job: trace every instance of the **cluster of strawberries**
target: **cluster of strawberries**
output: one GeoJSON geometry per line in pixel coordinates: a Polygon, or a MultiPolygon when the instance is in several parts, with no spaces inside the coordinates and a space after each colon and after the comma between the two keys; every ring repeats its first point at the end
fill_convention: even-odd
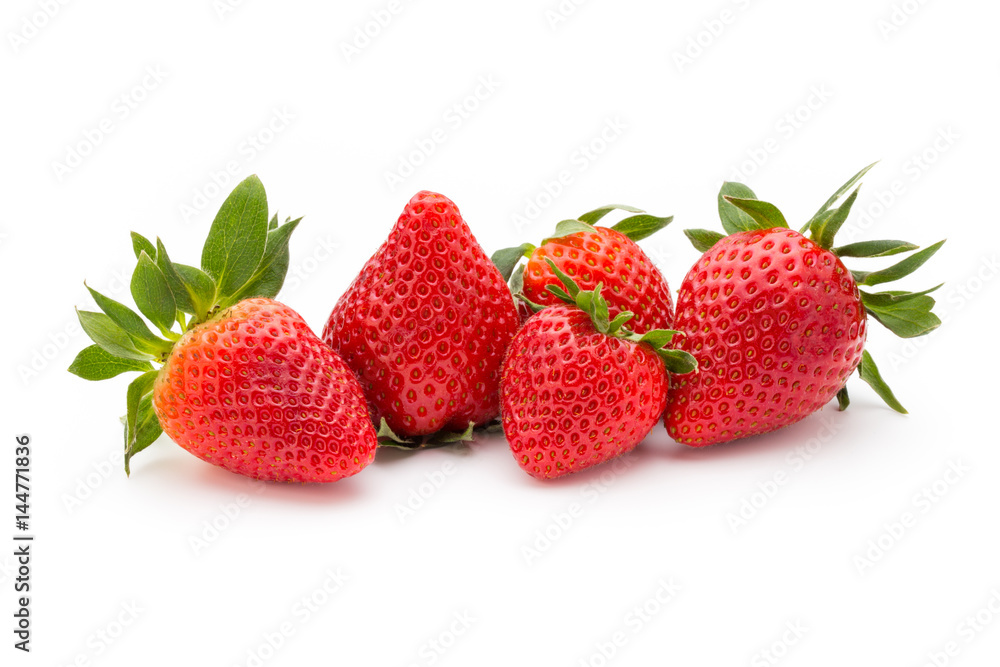
{"type": "Polygon", "coordinates": [[[410,200],[389,235],[334,306],[320,339],[295,311],[275,300],[289,265],[288,240],[299,221],[270,219],[263,184],[252,176],[235,188],[213,221],[198,268],[172,262],[162,244],[132,233],[137,263],[130,289],[139,313],[91,289],[100,312],[79,311],[80,324],[95,343],[80,353],[69,370],[88,380],[104,380],[128,371],[141,373],[128,387],[125,423],[125,471],[133,455],[152,444],[162,432],[200,459],[249,477],[277,481],[330,482],[355,474],[373,461],[378,445],[417,448],[468,440],[499,419],[517,464],[534,477],[553,478],[588,468],[633,449],[662,418],[671,437],[691,446],[705,446],[768,432],[799,421],[836,397],[842,410],[849,402],[845,383],[855,369],[892,408],[905,413],[864,348],[868,315],[903,337],[921,336],[939,325],[929,292],[861,291],[911,274],[942,246],[943,241],[921,250],[905,241],[882,240],[833,247],[834,236],[846,220],[868,166],[843,185],[798,232],[789,228],[781,212],[739,183],[724,183],[717,205],[726,234],[694,229],[685,232],[702,255],[684,278],[675,311],[666,281],[637,243],[672,222],[627,206],[605,206],[563,223],[538,246],[527,244],[485,255],[452,200],[424,190],[410,200]],[[840,259],[913,253],[897,264],[875,271],[848,271],[840,259]],[[630,214],[610,228],[597,224],[617,209],[630,214]]]}

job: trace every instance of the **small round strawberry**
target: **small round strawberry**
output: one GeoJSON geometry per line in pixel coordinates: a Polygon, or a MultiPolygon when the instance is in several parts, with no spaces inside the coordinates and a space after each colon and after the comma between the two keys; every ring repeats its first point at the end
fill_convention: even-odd
{"type": "Polygon", "coordinates": [[[633,315],[625,311],[609,321],[609,304],[604,300],[600,283],[594,291],[583,291],[553,263],[549,265],[567,289],[551,288],[550,293],[573,305],[550,306],[535,314],[515,336],[505,356],[501,386],[501,413],[503,428],[513,455],[522,469],[536,478],[553,478],[583,470],[630,451],[649,433],[664,411],[668,382],[667,367],[680,374],[694,369],[694,360],[686,353],[664,349],[674,332],[656,329],[640,336],[623,328],[633,315]]]}
{"type": "Polygon", "coordinates": [[[202,254],[201,268],[172,262],[159,238],[155,244],[133,232],[133,247],[138,262],[131,281],[131,294],[144,318],[126,306],[91,289],[91,294],[102,312],[77,311],[82,327],[95,343],[79,353],[69,370],[87,380],[105,380],[130,371],[141,373],[128,387],[124,463],[128,474],[132,457],[152,444],[164,432],[185,449],[209,463],[255,479],[294,482],[332,482],[356,473],[373,461],[377,440],[360,384],[346,364],[315,335],[296,312],[273,300],[282,286],[289,262],[288,241],[299,220],[278,224],[277,215],[268,221],[266,193],[255,175],[241,182],[224,202],[210,230],[202,254]]]}
{"type": "Polygon", "coordinates": [[[338,353],[359,377],[376,423],[384,422],[383,431],[403,439],[449,431],[458,432],[493,421],[499,413],[498,392],[502,356],[520,323],[512,296],[497,268],[486,257],[454,203],[443,195],[423,191],[411,198],[383,246],[373,255],[331,311],[322,339],[338,353]]]}
{"type": "Polygon", "coordinates": [[[374,460],[377,442],[360,385],[347,365],[313,333],[297,312],[271,299],[247,299],[187,331],[174,346],[153,386],[153,405],[163,431],[180,446],[207,462],[248,477],[272,481],[331,482],[357,473],[374,460]]]}
{"type": "Polygon", "coordinates": [[[673,321],[673,308],[670,290],[659,270],[636,242],[651,235],[671,222],[673,217],[655,217],[629,206],[605,206],[585,214],[574,220],[566,220],[559,223],[554,234],[537,247],[531,244],[496,251],[492,258],[506,279],[512,279],[512,289],[534,303],[543,306],[556,304],[560,301],[548,291],[548,285],[559,286],[561,281],[546,263],[550,260],[585,290],[593,290],[598,283],[602,284],[612,317],[621,312],[633,312],[632,328],[637,332],[670,327],[673,321]],[[610,228],[592,225],[615,208],[636,213],[610,228]],[[517,268],[522,257],[528,260],[522,268],[517,268]]]}
{"type": "Polygon", "coordinates": [[[688,236],[704,254],[685,277],[678,298],[675,327],[683,333],[677,346],[696,357],[701,372],[676,379],[664,420],[671,437],[690,446],[704,446],[768,432],[794,423],[815,412],[837,396],[843,409],[849,403],[845,382],[856,369],[895,410],[905,411],[882,380],[870,355],[864,349],[869,314],[901,336],[923,335],[941,323],[930,311],[935,301],[924,292],[862,292],[858,285],[874,285],[903,277],[917,268],[940,247],[940,242],[881,272],[852,272],[845,267],[840,257],[878,257],[917,249],[902,241],[876,241],[833,248],[834,235],[843,224],[857,196],[857,189],[837,208],[831,206],[862,177],[867,168],[846,183],[807,224],[812,239],[788,228],[781,213],[773,205],[756,200],[746,185],[727,183],[720,194],[720,214],[729,236],[703,230],[688,231],[688,236]]]}

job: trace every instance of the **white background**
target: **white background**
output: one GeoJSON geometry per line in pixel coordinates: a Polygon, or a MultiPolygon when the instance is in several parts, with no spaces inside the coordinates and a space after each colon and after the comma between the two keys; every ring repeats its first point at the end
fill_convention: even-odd
{"type": "MultiPolygon", "coordinates": [[[[3,8],[0,259],[6,289],[3,334],[3,471],[12,470],[15,433],[33,437],[33,653],[13,651],[13,547],[1,549],[3,664],[298,665],[921,665],[954,642],[947,665],[994,665],[1000,652],[1000,457],[994,425],[997,256],[994,252],[998,53],[996,3],[891,1],[667,3],[591,0],[554,22],[555,2],[404,1],[384,28],[370,22],[389,0],[365,2],[93,2],[60,4],[9,0],[3,8]],[[539,239],[558,221],[609,202],[631,203],[677,220],[643,244],[675,289],[697,255],[681,234],[684,226],[718,228],[715,197],[722,179],[742,179],[799,225],[855,170],[878,158],[844,234],[949,244],[905,288],[948,282],[938,293],[943,328],[910,346],[874,326],[868,344],[911,415],[898,417],[854,377],[852,407],[841,415],[833,407],[774,435],[698,451],[671,442],[660,425],[623,465],[543,484],[520,471],[501,439],[410,456],[384,452],[360,475],[328,487],[257,485],[200,462],[164,438],[136,459],[128,480],[119,463],[126,378],[91,385],[64,371],[86,338],[74,328],[73,306],[91,306],[82,281],[128,302],[120,277],[133,269],[129,230],[162,237],[174,260],[195,263],[212,216],[236,180],[259,173],[273,211],[306,218],[292,242],[293,269],[282,297],[318,331],[338,296],[388,232],[409,196],[426,187],[454,198],[486,251],[539,239]],[[403,160],[421,164],[392,188],[386,178],[403,160]],[[377,34],[353,54],[344,51],[365,28],[377,34]],[[564,170],[568,184],[552,198],[544,188],[564,170]],[[212,183],[230,162],[236,173],[221,190],[212,183]],[[346,581],[332,594],[322,586],[337,571],[346,581]]],[[[0,514],[13,530],[13,474],[3,474],[0,514]]]]}

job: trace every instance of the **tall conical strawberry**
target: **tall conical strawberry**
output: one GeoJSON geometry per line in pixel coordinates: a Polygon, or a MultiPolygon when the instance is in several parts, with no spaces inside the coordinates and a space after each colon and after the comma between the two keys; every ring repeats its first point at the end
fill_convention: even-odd
{"type": "Polygon", "coordinates": [[[464,432],[473,426],[488,424],[499,415],[498,393],[501,359],[519,324],[511,294],[498,270],[490,263],[453,202],[443,195],[422,190],[409,201],[383,245],[378,249],[334,306],[323,333],[323,340],[339,353],[359,377],[376,423],[382,423],[381,434],[399,440],[448,432],[464,432]]]}
{"type": "Polygon", "coordinates": [[[881,377],[871,355],[864,349],[869,315],[902,338],[924,335],[941,324],[931,310],[935,301],[927,294],[937,288],[915,293],[899,291],[869,292],[858,289],[894,281],[914,272],[944,244],[940,241],[883,270],[849,271],[840,259],[850,257],[881,257],[917,250],[917,246],[898,240],[869,241],[834,247],[834,236],[846,220],[859,192],[855,188],[840,206],[833,206],[868,172],[868,166],[843,185],[798,232],[789,229],[783,215],[771,204],[758,200],[745,184],[725,183],[719,195],[719,213],[728,236],[705,230],[687,230],[687,235],[703,255],[686,276],[678,298],[675,327],[684,334],[677,346],[696,356],[701,372],[677,379],[664,419],[669,433],[676,440],[694,446],[708,445],[771,431],[793,423],[819,409],[836,396],[842,409],[849,404],[846,381],[855,368],[893,410],[906,412],[881,377]]]}
{"type": "Polygon", "coordinates": [[[360,386],[350,370],[309,328],[296,312],[273,300],[282,286],[289,263],[288,240],[299,219],[279,225],[276,216],[268,223],[266,194],[254,175],[238,185],[219,210],[204,246],[201,269],[172,262],[159,238],[155,245],[137,233],[131,235],[138,263],[131,281],[131,292],[138,308],[160,333],[155,335],[139,314],[94,290],[89,290],[102,312],[77,311],[82,327],[95,343],[81,352],[68,370],[87,380],[105,380],[129,371],[142,373],[128,386],[125,424],[125,468],[128,473],[132,456],[152,444],[163,431],[186,450],[213,464],[252,478],[280,481],[331,482],[356,473],[373,460],[376,440],[360,386]]]}
{"type": "MultiPolygon", "coordinates": [[[[529,243],[495,252],[492,258],[515,294],[523,294],[530,302],[543,306],[559,304],[559,300],[547,289],[549,285],[558,287],[562,284],[547,263],[549,259],[584,290],[593,290],[598,283],[602,283],[612,318],[623,311],[635,314],[630,326],[639,333],[657,329],[669,329],[673,322],[673,305],[668,285],[658,269],[636,242],[650,236],[669,224],[674,217],[656,217],[632,206],[608,205],[588,212],[573,220],[564,220],[557,224],[555,232],[537,247],[529,243]],[[616,208],[634,214],[609,227],[593,226],[616,208]],[[522,258],[528,259],[524,265],[519,265],[522,258]]],[[[519,304],[525,319],[530,313],[527,307],[519,304]]]]}

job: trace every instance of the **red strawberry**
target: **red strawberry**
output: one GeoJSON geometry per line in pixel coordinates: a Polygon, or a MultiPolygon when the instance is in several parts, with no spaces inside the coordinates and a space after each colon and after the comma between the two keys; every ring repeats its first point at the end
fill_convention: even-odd
{"type": "Polygon", "coordinates": [[[156,336],[139,314],[91,289],[91,293],[103,312],[79,312],[81,326],[96,343],[80,352],[69,371],[89,380],[107,379],[129,371],[142,372],[128,387],[125,426],[125,468],[128,473],[131,457],[153,443],[164,430],[177,443],[203,460],[248,477],[276,481],[331,482],[356,473],[373,460],[377,436],[370,422],[360,384],[341,359],[319,340],[297,313],[272,299],[281,287],[288,265],[288,240],[299,219],[279,226],[276,216],[268,223],[266,194],[259,180],[253,176],[240,183],[223,205],[212,226],[202,256],[202,269],[172,262],[159,239],[156,245],[133,232],[133,244],[138,262],[130,287],[137,307],[163,336],[156,336]]]}
{"type": "Polygon", "coordinates": [[[672,337],[673,331],[655,330],[640,336],[622,328],[633,315],[625,311],[609,322],[609,306],[603,297],[601,284],[593,291],[582,291],[550,261],[551,270],[564,282],[568,294],[555,287],[550,292],[575,305],[551,306],[535,314],[515,336],[505,357],[501,387],[501,413],[504,432],[517,462],[531,476],[550,479],[583,470],[629,451],[647,435],[664,411],[668,381],[666,364],[673,372],[688,372],[696,367],[690,355],[662,348],[672,337]]]}
{"type": "Polygon", "coordinates": [[[208,321],[187,331],[173,348],[157,378],[153,390],[153,404],[163,431],[174,441],[203,460],[249,477],[274,481],[331,482],[356,473],[373,461],[377,442],[360,385],[346,364],[313,333],[297,312],[273,300],[260,298],[242,301],[208,321]]]}
{"type": "Polygon", "coordinates": [[[839,257],[884,256],[917,248],[901,241],[876,241],[832,248],[834,236],[846,219],[858,193],[856,188],[840,207],[831,206],[865,174],[866,168],[845,184],[808,223],[812,239],[788,228],[778,208],[755,199],[751,190],[739,184],[725,184],[720,195],[720,214],[729,236],[698,229],[687,233],[698,248],[706,251],[685,278],[678,297],[676,327],[681,333],[679,348],[696,356],[701,373],[677,379],[664,421],[672,438],[698,447],[772,431],[803,419],[837,396],[843,409],[848,404],[846,381],[855,368],[895,410],[905,411],[882,380],[870,355],[864,349],[868,314],[902,336],[923,335],[941,323],[930,311],[935,301],[924,293],[888,292],[873,294],[860,291],[858,285],[873,285],[897,279],[915,270],[941,246],[940,242],[890,268],[874,272],[850,272],[839,257]]]}
{"type": "Polygon", "coordinates": [[[626,206],[606,206],[585,214],[576,220],[566,220],[559,223],[553,236],[544,240],[539,247],[529,244],[497,251],[493,256],[493,261],[508,280],[513,276],[512,289],[534,303],[542,306],[556,304],[560,301],[547,290],[548,285],[559,286],[561,282],[546,263],[551,260],[584,290],[593,290],[599,282],[604,285],[604,294],[612,316],[626,311],[635,313],[631,326],[638,332],[670,327],[674,319],[671,295],[667,284],[660,272],[636,242],[651,235],[671,222],[673,216],[661,218],[645,214],[639,209],[626,206]],[[591,226],[615,208],[637,213],[611,228],[591,226]],[[515,269],[522,257],[527,258],[526,266],[515,273],[515,269]]]}
{"type": "Polygon", "coordinates": [[[502,277],[483,252],[454,203],[442,195],[424,191],[411,198],[385,243],[370,259],[334,307],[323,332],[323,340],[342,356],[360,379],[376,424],[383,419],[390,430],[404,438],[432,434],[439,431],[464,431],[471,425],[484,425],[499,415],[498,392],[502,356],[519,323],[513,300],[502,277]]]}

